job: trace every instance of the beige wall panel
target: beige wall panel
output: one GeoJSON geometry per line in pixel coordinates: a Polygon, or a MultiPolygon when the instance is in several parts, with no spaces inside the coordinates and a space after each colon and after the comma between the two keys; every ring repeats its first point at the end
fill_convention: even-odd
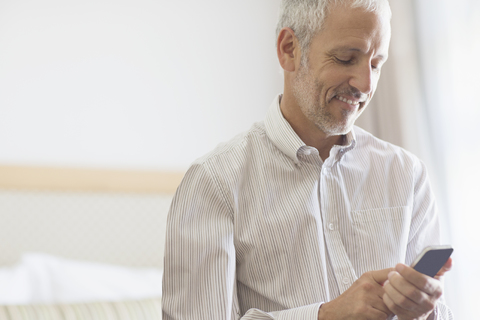
{"type": "Polygon", "coordinates": [[[149,193],[174,193],[185,173],[180,172],[109,170],[74,168],[36,167],[10,166],[0,166],[0,188],[13,189],[25,189],[69,191],[108,192],[149,193]]]}

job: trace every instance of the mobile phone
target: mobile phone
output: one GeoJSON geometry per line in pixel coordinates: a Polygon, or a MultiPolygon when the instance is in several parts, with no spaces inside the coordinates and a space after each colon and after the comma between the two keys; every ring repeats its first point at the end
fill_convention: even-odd
{"type": "Polygon", "coordinates": [[[433,246],[425,248],[419,256],[415,260],[411,265],[415,270],[431,277],[434,277],[447,261],[452,253],[454,249],[448,245],[443,246],[433,246]]]}

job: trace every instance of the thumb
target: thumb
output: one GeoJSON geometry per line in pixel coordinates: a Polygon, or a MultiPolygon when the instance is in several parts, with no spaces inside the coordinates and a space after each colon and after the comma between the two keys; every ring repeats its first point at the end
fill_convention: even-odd
{"type": "Polygon", "coordinates": [[[388,268],[386,269],[379,270],[373,271],[371,271],[371,274],[373,278],[378,284],[383,285],[388,279],[388,274],[396,269],[394,268],[388,268]]]}

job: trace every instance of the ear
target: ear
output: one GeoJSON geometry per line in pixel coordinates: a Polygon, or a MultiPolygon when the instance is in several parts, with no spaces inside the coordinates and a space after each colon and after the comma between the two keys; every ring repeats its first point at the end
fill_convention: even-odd
{"type": "Polygon", "coordinates": [[[301,52],[298,40],[295,35],[293,29],[285,27],[280,32],[277,41],[277,54],[281,67],[286,71],[290,72],[294,72],[299,64],[301,52]]]}

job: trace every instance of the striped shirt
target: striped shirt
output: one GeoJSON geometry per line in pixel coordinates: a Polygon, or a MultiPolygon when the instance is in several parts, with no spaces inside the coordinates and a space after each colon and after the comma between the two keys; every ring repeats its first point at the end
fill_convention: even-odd
{"type": "MultiPolygon", "coordinates": [[[[364,272],[392,267],[401,262],[410,264],[425,246],[439,244],[439,229],[434,200],[423,163],[410,153],[398,147],[378,139],[356,126],[345,138],[346,144],[332,147],[329,158],[322,162],[317,149],[305,145],[282,115],[278,96],[272,104],[264,122],[254,124],[250,130],[219,146],[215,150],[194,162],[177,190],[170,209],[166,237],[163,288],[163,320],[176,319],[317,319],[320,305],[337,297],[351,286],[364,272]]],[[[435,310],[437,319],[451,319],[450,311],[442,302],[435,310]]]]}

